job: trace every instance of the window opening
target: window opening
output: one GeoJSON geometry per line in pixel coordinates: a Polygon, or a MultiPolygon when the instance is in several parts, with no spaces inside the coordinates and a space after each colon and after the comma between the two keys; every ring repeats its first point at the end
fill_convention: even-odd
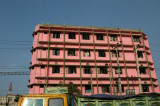
{"type": "Polygon", "coordinates": [[[60,73],[60,67],[58,66],[53,66],[52,69],[52,73],[60,73]]]}
{"type": "Polygon", "coordinates": [[[76,33],[69,33],[69,39],[76,39],[75,34],[76,33]]]}
{"type": "Polygon", "coordinates": [[[84,57],[90,57],[90,50],[84,50],[84,57]]]}
{"type": "Polygon", "coordinates": [[[53,38],[60,38],[60,32],[53,32],[53,38]]]}
{"type": "Polygon", "coordinates": [[[76,67],[75,67],[71,66],[73,67],[68,67],[68,73],[71,74],[75,74],[76,72],[76,67]]]}
{"type": "Polygon", "coordinates": [[[117,35],[110,35],[111,41],[117,41],[117,35]]]}
{"type": "Polygon", "coordinates": [[[58,56],[56,55],[60,55],[60,50],[58,49],[53,49],[53,55],[58,56]]]}
{"type": "Polygon", "coordinates": [[[84,40],[89,40],[89,33],[83,33],[82,35],[84,40]]]}
{"type": "Polygon", "coordinates": [[[69,49],[68,52],[68,56],[75,56],[75,50],[73,49],[69,49]]]}
{"type": "Polygon", "coordinates": [[[99,57],[105,57],[105,51],[103,50],[99,50],[99,57]]]}
{"type": "Polygon", "coordinates": [[[104,40],[103,36],[105,35],[101,34],[97,34],[96,37],[97,35],[97,40],[104,40]]]}

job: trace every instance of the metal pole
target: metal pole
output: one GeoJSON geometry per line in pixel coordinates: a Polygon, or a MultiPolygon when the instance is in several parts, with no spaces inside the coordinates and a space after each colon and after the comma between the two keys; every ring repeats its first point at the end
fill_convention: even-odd
{"type": "Polygon", "coordinates": [[[135,49],[136,60],[137,68],[138,76],[139,88],[139,93],[142,93],[142,88],[140,76],[139,65],[137,52],[137,47],[138,46],[134,45],[135,49]]]}
{"type": "Polygon", "coordinates": [[[119,57],[118,52],[118,47],[117,46],[115,47],[116,51],[117,62],[118,70],[118,86],[120,95],[122,95],[122,89],[121,85],[120,72],[119,63],[119,59],[118,55],[119,57]]]}

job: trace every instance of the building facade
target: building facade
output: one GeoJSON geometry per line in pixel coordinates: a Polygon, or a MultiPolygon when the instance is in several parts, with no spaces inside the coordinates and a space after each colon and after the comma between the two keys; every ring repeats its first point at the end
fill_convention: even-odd
{"type": "Polygon", "coordinates": [[[44,94],[44,87],[50,87],[69,84],[71,82],[78,86],[81,91],[83,95],[98,94],[104,93],[114,95],[124,95],[130,92],[140,93],[149,92],[159,92],[159,88],[154,66],[152,57],[148,41],[147,35],[139,29],[125,29],[117,28],[97,27],[77,26],[65,25],[43,24],[38,24],[35,28],[33,35],[33,44],[31,52],[32,52],[32,58],[30,70],[29,90],[29,94],[44,94]]]}
{"type": "Polygon", "coordinates": [[[0,106],[17,106],[18,101],[19,97],[19,95],[17,94],[8,94],[5,96],[0,96],[0,106]]]}

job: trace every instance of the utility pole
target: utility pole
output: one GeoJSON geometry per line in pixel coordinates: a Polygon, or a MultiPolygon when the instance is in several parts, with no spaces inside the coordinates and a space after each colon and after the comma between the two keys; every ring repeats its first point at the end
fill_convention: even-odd
{"type": "Polygon", "coordinates": [[[118,47],[118,43],[115,48],[116,50],[117,63],[118,69],[118,89],[121,96],[122,94],[122,88],[121,84],[120,71],[119,62],[119,58],[118,47]]]}
{"type": "Polygon", "coordinates": [[[90,70],[91,74],[91,93],[93,96],[93,90],[92,79],[92,70],[90,70]]]}
{"type": "Polygon", "coordinates": [[[110,90],[112,96],[112,85],[111,81],[112,83],[111,76],[111,72],[110,65],[108,65],[109,67],[109,71],[110,83],[110,90]]]}
{"type": "Polygon", "coordinates": [[[136,59],[137,68],[138,76],[139,88],[139,93],[142,93],[142,88],[140,75],[139,64],[137,52],[137,45],[134,45],[135,49],[134,47],[135,51],[136,59]]]}

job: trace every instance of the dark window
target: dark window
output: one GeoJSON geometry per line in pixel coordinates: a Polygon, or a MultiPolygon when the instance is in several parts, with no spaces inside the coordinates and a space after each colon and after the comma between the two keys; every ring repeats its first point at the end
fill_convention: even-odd
{"type": "Polygon", "coordinates": [[[99,57],[105,57],[105,51],[103,50],[99,50],[99,57]]]}
{"type": "Polygon", "coordinates": [[[134,41],[135,42],[140,42],[140,37],[139,36],[135,36],[133,37],[134,41]]]}
{"type": "Polygon", "coordinates": [[[84,73],[87,74],[91,74],[91,70],[90,67],[85,67],[84,69],[84,73]]]}
{"type": "Polygon", "coordinates": [[[44,32],[44,34],[47,34],[49,32],[44,32]]]}
{"type": "Polygon", "coordinates": [[[59,66],[56,66],[52,67],[52,73],[60,73],[60,67],[59,66]]]}
{"type": "Polygon", "coordinates": [[[124,85],[121,85],[122,91],[123,93],[124,91],[124,85]]]}
{"type": "Polygon", "coordinates": [[[43,51],[46,51],[46,48],[43,48],[43,51]]]}
{"type": "Polygon", "coordinates": [[[138,54],[138,58],[143,58],[143,52],[142,51],[138,51],[137,54],[138,54]]]}
{"type": "Polygon", "coordinates": [[[119,74],[118,73],[120,69],[120,74],[122,74],[122,70],[119,66],[119,68],[117,67],[113,68],[115,69],[115,74],[119,74]]]}
{"type": "Polygon", "coordinates": [[[73,74],[76,73],[76,67],[68,67],[68,72],[69,74],[73,74]]]}
{"type": "Polygon", "coordinates": [[[89,40],[89,33],[84,33],[82,34],[83,36],[84,41],[85,40],[89,40]]]}
{"type": "Polygon", "coordinates": [[[110,35],[110,40],[113,41],[117,41],[117,35],[110,35]]]}
{"type": "Polygon", "coordinates": [[[90,57],[90,50],[84,50],[84,57],[90,57]]]}
{"type": "Polygon", "coordinates": [[[91,86],[90,85],[86,85],[85,88],[85,93],[91,93],[91,86]]]}
{"type": "Polygon", "coordinates": [[[69,39],[76,39],[75,34],[76,33],[69,33],[69,39]]]}
{"type": "Polygon", "coordinates": [[[58,49],[53,49],[53,55],[60,55],[60,50],[58,49]]]}
{"type": "Polygon", "coordinates": [[[146,69],[147,68],[143,67],[138,68],[140,69],[140,74],[146,74],[146,69]]]}
{"type": "Polygon", "coordinates": [[[43,65],[41,65],[41,68],[45,68],[45,66],[43,65]]]}
{"type": "Polygon", "coordinates": [[[34,66],[32,66],[32,71],[34,68],[34,66]]]}
{"type": "Polygon", "coordinates": [[[33,88],[33,85],[31,85],[30,88],[33,88]]]}
{"type": "Polygon", "coordinates": [[[52,98],[54,99],[49,99],[49,101],[48,106],[64,106],[64,102],[63,99],[59,98],[52,98]]]}
{"type": "Polygon", "coordinates": [[[44,88],[44,85],[40,85],[40,88],[44,88]]]}
{"type": "Polygon", "coordinates": [[[56,87],[60,85],[57,84],[52,84],[52,87],[56,87]]]}
{"type": "Polygon", "coordinates": [[[105,66],[101,67],[100,68],[100,74],[107,74],[108,72],[107,71],[107,67],[103,67],[105,66]]]}
{"type": "Polygon", "coordinates": [[[143,84],[145,85],[142,85],[142,88],[143,92],[149,92],[149,86],[147,84],[143,84]]]}
{"type": "Polygon", "coordinates": [[[101,34],[97,34],[96,37],[97,35],[97,40],[103,40],[104,39],[103,36],[105,35],[101,34]]]}
{"type": "Polygon", "coordinates": [[[68,49],[68,56],[75,56],[75,50],[73,49],[68,49]]]}
{"type": "Polygon", "coordinates": [[[101,89],[102,87],[102,93],[104,93],[108,92],[109,93],[110,92],[109,85],[102,85],[101,89]]]}
{"type": "Polygon", "coordinates": [[[112,57],[117,57],[117,54],[118,54],[118,57],[120,57],[119,50],[118,53],[115,52],[117,51],[115,50],[113,51],[112,52],[112,57]]]}
{"type": "Polygon", "coordinates": [[[53,38],[60,38],[60,32],[53,32],[53,38]]]}

